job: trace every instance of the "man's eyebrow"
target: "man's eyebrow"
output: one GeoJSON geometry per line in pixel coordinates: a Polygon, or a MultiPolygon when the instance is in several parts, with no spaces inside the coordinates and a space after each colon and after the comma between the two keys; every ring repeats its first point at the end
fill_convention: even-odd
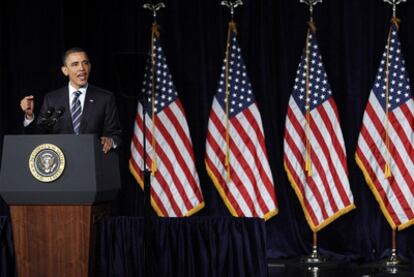
{"type": "Polygon", "coordinates": [[[74,61],[70,63],[72,65],[77,64],[81,62],[82,63],[86,63],[84,62],[88,63],[91,62],[87,59],[80,61],[74,61]]]}

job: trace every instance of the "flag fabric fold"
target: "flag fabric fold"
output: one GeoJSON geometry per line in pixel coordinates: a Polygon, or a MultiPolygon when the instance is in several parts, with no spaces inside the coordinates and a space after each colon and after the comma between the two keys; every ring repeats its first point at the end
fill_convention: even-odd
{"type": "Polygon", "coordinates": [[[349,182],[345,147],[337,109],[322,61],[316,37],[310,27],[307,33],[306,45],[299,64],[292,94],[289,101],[285,125],[284,146],[284,166],[291,184],[297,195],[304,211],[307,222],[313,231],[317,232],[340,216],[355,208],[349,182]]]}
{"type": "Polygon", "coordinates": [[[278,209],[272,174],[269,166],[261,117],[255,99],[236,37],[236,27],[234,22],[229,22],[226,56],[219,81],[218,89],[213,101],[209,119],[206,146],[205,164],[209,175],[231,214],[237,217],[260,217],[266,220],[277,214],[278,209]]]}
{"type": "MultiPolygon", "coordinates": [[[[147,152],[146,168],[151,170],[151,204],[159,216],[172,217],[190,216],[204,207],[204,203],[198,175],[196,170],[191,138],[184,110],[172,80],[160,42],[158,30],[154,24],[152,34],[152,43],[143,83],[142,94],[149,99],[145,109],[146,154],[147,152]]],[[[144,151],[143,146],[143,103],[138,103],[137,111],[131,145],[131,156],[129,162],[129,169],[139,184],[143,189],[143,176],[142,172],[144,168],[143,155],[144,151]]]]}
{"type": "Polygon", "coordinates": [[[410,87],[410,82],[405,67],[405,63],[398,36],[398,19],[394,18],[388,34],[388,39],[369,98],[364,114],[355,156],[357,163],[364,175],[365,179],[379,204],[383,213],[393,230],[406,228],[414,223],[414,105],[410,87]]]}

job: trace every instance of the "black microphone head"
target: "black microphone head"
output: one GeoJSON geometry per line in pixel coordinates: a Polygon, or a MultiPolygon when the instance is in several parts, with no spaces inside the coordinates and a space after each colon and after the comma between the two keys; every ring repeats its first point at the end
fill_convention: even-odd
{"type": "Polygon", "coordinates": [[[45,118],[50,118],[53,114],[55,112],[55,108],[53,107],[49,107],[45,114],[44,115],[45,118]]]}
{"type": "Polygon", "coordinates": [[[61,106],[54,112],[59,116],[60,116],[64,113],[65,109],[65,107],[61,106]]]}
{"type": "Polygon", "coordinates": [[[37,122],[38,125],[44,126],[48,128],[52,123],[53,119],[54,121],[55,113],[55,108],[53,107],[47,107],[49,108],[45,111],[47,112],[41,113],[39,115],[39,119],[37,122]]]}
{"type": "Polygon", "coordinates": [[[65,107],[61,106],[55,110],[55,117],[56,119],[61,117],[62,115],[65,111],[65,107]]]}
{"type": "Polygon", "coordinates": [[[60,106],[60,107],[54,110],[53,116],[50,117],[47,121],[47,125],[51,130],[56,123],[60,120],[60,118],[64,112],[65,110],[66,109],[62,106],[60,106]]]}

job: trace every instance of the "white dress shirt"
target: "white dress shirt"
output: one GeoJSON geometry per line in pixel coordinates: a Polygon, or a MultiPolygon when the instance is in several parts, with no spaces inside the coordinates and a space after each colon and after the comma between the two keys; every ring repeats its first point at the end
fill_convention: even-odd
{"type": "Polygon", "coordinates": [[[77,98],[80,100],[81,106],[81,110],[83,113],[84,107],[88,84],[85,85],[85,86],[78,88],[80,89],[75,89],[74,86],[73,88],[69,82],[69,108],[71,108],[73,101],[75,97],[75,93],[76,91],[80,91],[81,93],[79,97],[77,98]]]}

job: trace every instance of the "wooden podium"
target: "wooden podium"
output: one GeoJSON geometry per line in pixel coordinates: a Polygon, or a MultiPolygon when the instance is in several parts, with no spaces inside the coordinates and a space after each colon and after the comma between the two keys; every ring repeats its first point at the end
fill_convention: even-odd
{"type": "MultiPolygon", "coordinates": [[[[115,197],[120,186],[118,154],[114,151],[110,151],[107,155],[103,154],[98,139],[92,135],[24,135],[20,136],[5,136],[4,141],[2,161],[2,170],[0,174],[0,194],[9,205],[10,209],[18,277],[43,277],[56,276],[81,277],[94,276],[94,255],[93,251],[94,241],[93,223],[98,218],[109,213],[109,202],[115,197]],[[64,159],[64,168],[59,178],[50,182],[53,172],[40,172],[40,177],[32,173],[30,169],[36,167],[36,159],[48,159],[58,164],[58,158],[49,159],[53,151],[58,152],[62,152],[64,159]],[[37,179],[47,178],[48,182],[37,179]]],[[[46,162],[38,161],[37,167],[42,168],[46,162]]]]}

